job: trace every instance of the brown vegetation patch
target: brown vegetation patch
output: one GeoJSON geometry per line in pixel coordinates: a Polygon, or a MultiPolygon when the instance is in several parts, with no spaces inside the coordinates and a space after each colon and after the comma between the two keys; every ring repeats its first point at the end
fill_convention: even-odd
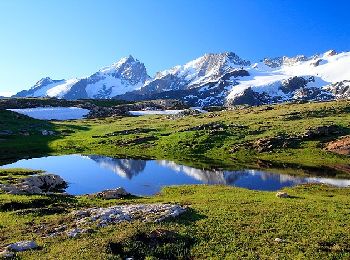
{"type": "Polygon", "coordinates": [[[346,136],[334,141],[330,142],[326,145],[325,149],[328,151],[333,152],[339,154],[345,155],[349,155],[350,153],[350,136],[346,136]]]}

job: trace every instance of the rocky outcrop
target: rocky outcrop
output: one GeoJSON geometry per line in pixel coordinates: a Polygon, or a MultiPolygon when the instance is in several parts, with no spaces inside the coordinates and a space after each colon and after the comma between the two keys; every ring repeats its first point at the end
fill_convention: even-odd
{"type": "Polygon", "coordinates": [[[291,66],[295,64],[303,61],[307,61],[308,59],[306,56],[302,55],[298,55],[294,57],[287,57],[287,56],[272,58],[266,58],[263,60],[264,64],[272,68],[275,68],[280,67],[285,65],[287,66],[291,66]]]}
{"type": "Polygon", "coordinates": [[[179,205],[171,204],[136,204],[134,205],[122,205],[103,208],[89,208],[75,211],[70,214],[69,218],[71,221],[66,225],[55,228],[48,232],[47,237],[52,237],[60,235],[64,235],[70,237],[75,237],[85,233],[91,232],[93,228],[100,228],[124,222],[131,222],[135,221],[148,222],[161,222],[169,218],[173,218],[183,214],[186,210],[186,208],[179,205]]]}
{"type": "Polygon", "coordinates": [[[271,103],[270,98],[267,94],[255,92],[251,87],[250,87],[246,89],[241,93],[234,98],[232,99],[227,100],[225,104],[226,106],[230,106],[249,105],[254,106],[271,103]]]}
{"type": "Polygon", "coordinates": [[[350,136],[344,136],[346,137],[341,137],[340,139],[327,143],[325,147],[326,150],[331,152],[343,155],[350,155],[350,136]]]}
{"type": "Polygon", "coordinates": [[[346,99],[350,98],[350,80],[343,80],[345,81],[336,82],[325,87],[324,89],[329,91],[330,92],[338,99],[346,99]]]}
{"type": "Polygon", "coordinates": [[[0,190],[10,194],[39,194],[51,192],[62,192],[67,186],[67,184],[60,176],[52,174],[46,174],[42,175],[38,175],[30,176],[26,178],[20,179],[14,184],[0,184],[0,190]]]}

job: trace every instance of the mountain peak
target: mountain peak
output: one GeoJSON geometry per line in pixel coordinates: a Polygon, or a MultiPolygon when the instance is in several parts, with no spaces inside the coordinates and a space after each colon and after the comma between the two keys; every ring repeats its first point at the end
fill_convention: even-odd
{"type": "Polygon", "coordinates": [[[59,82],[64,80],[54,80],[49,77],[45,77],[41,79],[37,82],[35,84],[31,89],[35,89],[39,87],[43,87],[53,83],[59,82]]]}
{"type": "Polygon", "coordinates": [[[329,57],[329,56],[333,56],[337,54],[339,54],[334,50],[333,49],[326,51],[324,54],[324,56],[329,57]]]}
{"type": "Polygon", "coordinates": [[[131,55],[121,58],[118,62],[115,63],[118,64],[131,63],[136,62],[140,62],[131,55]]]}

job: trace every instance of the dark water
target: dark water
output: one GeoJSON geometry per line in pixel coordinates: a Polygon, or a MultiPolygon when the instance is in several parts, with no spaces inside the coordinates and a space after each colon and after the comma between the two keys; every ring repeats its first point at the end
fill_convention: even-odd
{"type": "Polygon", "coordinates": [[[264,190],[271,191],[278,190],[287,186],[292,186],[303,183],[325,183],[343,187],[350,185],[350,180],[319,177],[301,177],[282,174],[270,173],[266,171],[254,170],[249,169],[237,171],[207,170],[199,169],[177,164],[173,162],[164,160],[157,161],[153,160],[118,159],[102,156],[93,155],[89,156],[72,155],[65,155],[61,156],[52,156],[25,160],[21,160],[11,164],[1,166],[1,168],[22,168],[39,169],[44,170],[50,173],[58,174],[70,184],[66,191],[71,194],[81,194],[92,193],[108,189],[119,187],[123,187],[129,192],[136,195],[151,195],[157,193],[163,186],[187,184],[221,184],[234,186],[257,190],[264,190]]]}

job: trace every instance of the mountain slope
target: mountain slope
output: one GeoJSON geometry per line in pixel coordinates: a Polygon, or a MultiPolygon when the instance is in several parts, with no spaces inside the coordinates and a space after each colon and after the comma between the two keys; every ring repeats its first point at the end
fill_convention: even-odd
{"type": "Polygon", "coordinates": [[[31,89],[22,91],[16,94],[15,97],[55,97],[62,98],[66,93],[70,91],[71,87],[76,83],[78,82],[78,79],[62,80],[52,80],[51,78],[47,77],[46,77],[37,82],[31,89]]]}
{"type": "Polygon", "coordinates": [[[64,95],[63,97],[67,99],[90,98],[109,98],[135,90],[140,89],[149,78],[144,64],[135,59],[131,56],[124,58],[108,67],[106,67],[95,73],[89,77],[80,80],[72,86],[71,91],[64,95]]]}

